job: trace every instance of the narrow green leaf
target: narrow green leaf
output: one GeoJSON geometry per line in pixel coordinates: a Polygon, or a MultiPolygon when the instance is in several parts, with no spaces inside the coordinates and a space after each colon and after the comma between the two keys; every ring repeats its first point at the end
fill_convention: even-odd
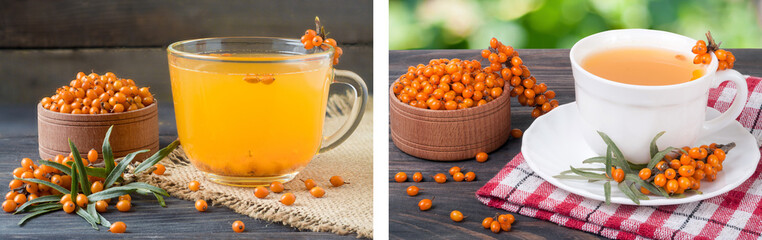
{"type": "Polygon", "coordinates": [[[635,186],[635,184],[628,183],[627,185],[629,186],[631,190],[636,196],[638,198],[641,200],[647,200],[649,199],[648,196],[647,196],[640,191],[640,189],[635,186]]]}
{"type": "Polygon", "coordinates": [[[587,159],[582,162],[584,163],[605,163],[606,159],[607,158],[603,156],[599,156],[597,157],[592,157],[587,159]]]}
{"type": "Polygon", "coordinates": [[[88,176],[103,178],[105,179],[108,175],[105,168],[90,167],[86,167],[85,169],[88,176]]]}
{"type": "Polygon", "coordinates": [[[607,205],[610,204],[611,192],[611,185],[610,181],[608,181],[604,183],[605,202],[607,205]]]}
{"type": "Polygon", "coordinates": [[[25,211],[25,209],[33,204],[39,203],[52,202],[59,202],[63,195],[49,195],[47,196],[39,197],[35,199],[28,201],[17,208],[14,214],[19,213],[25,211]]]}
{"type": "Polygon", "coordinates": [[[31,219],[38,216],[52,212],[62,209],[62,206],[58,207],[60,208],[56,208],[38,211],[30,213],[23,217],[18,223],[19,226],[21,226],[26,222],[31,219]]]}
{"type": "Polygon", "coordinates": [[[79,176],[75,167],[73,165],[71,170],[73,174],[71,176],[71,187],[70,185],[71,193],[70,195],[72,202],[76,203],[76,198],[79,193],[79,188],[78,190],[79,184],[79,176]]]}
{"type": "Polygon", "coordinates": [[[637,196],[632,191],[627,184],[626,181],[623,181],[618,184],[618,187],[620,190],[622,192],[635,203],[639,206],[640,202],[637,196]]]}
{"type": "Polygon", "coordinates": [[[14,176],[14,179],[41,184],[48,186],[64,194],[68,194],[71,192],[70,191],[60,186],[50,182],[37,179],[29,178],[19,178],[14,176]]]}
{"type": "Polygon", "coordinates": [[[67,166],[56,162],[45,160],[39,160],[38,163],[41,164],[52,167],[62,172],[67,175],[71,175],[70,167],[67,166]]]}
{"type": "Polygon", "coordinates": [[[633,174],[626,174],[625,177],[626,179],[636,183],[637,184],[643,187],[644,187],[651,192],[651,193],[660,195],[664,197],[669,197],[667,193],[659,190],[661,189],[649,182],[647,182],[641,179],[637,175],[633,174]]]}
{"type": "Polygon", "coordinates": [[[98,216],[96,209],[96,204],[93,202],[92,204],[88,204],[87,207],[87,213],[91,215],[92,219],[94,220],[96,224],[100,224],[100,219],[98,216]]]}
{"type": "Polygon", "coordinates": [[[659,132],[652,140],[650,144],[650,156],[653,158],[659,151],[656,142],[665,132],[666,131],[661,131],[663,132],[659,132]]]}
{"type": "Polygon", "coordinates": [[[574,173],[578,175],[586,177],[590,179],[609,179],[604,174],[600,174],[589,172],[588,172],[574,168],[575,167],[570,166],[570,168],[572,171],[574,173]]]}
{"type": "Polygon", "coordinates": [[[27,212],[34,212],[43,210],[52,209],[59,207],[62,207],[62,204],[57,202],[49,202],[47,203],[43,203],[36,205],[28,207],[26,209],[27,212]]]}
{"type": "Polygon", "coordinates": [[[78,208],[76,212],[77,214],[78,215],[84,219],[89,223],[90,223],[93,228],[97,230],[99,230],[99,229],[96,224],[95,221],[91,215],[81,208],[78,208]]]}
{"type": "Polygon", "coordinates": [[[155,196],[161,207],[166,207],[166,204],[162,195],[159,194],[154,192],[153,195],[155,196]]]}
{"type": "Polygon", "coordinates": [[[614,154],[615,160],[614,165],[621,168],[626,172],[631,172],[630,167],[628,162],[624,157],[622,152],[610,138],[609,136],[602,132],[598,131],[598,133],[602,138],[607,145],[611,147],[612,151],[614,154]]]}
{"type": "MultiPolygon", "coordinates": [[[[606,169],[604,168],[577,168],[578,170],[593,171],[598,171],[605,172],[606,169]]],[[[566,174],[573,173],[573,171],[571,170],[567,170],[560,173],[561,174],[566,174]]]]}
{"type": "Polygon", "coordinates": [[[137,166],[134,171],[135,174],[139,173],[150,168],[163,159],[175,149],[180,143],[179,139],[178,139],[169,144],[168,146],[160,150],[137,166]]]}
{"type": "Polygon", "coordinates": [[[82,161],[81,156],[78,150],[72,141],[68,139],[69,146],[74,159],[74,163],[73,167],[76,167],[77,171],[79,175],[79,181],[81,188],[81,190],[86,196],[91,194],[90,189],[90,185],[84,165],[82,161]]]}
{"type": "Polygon", "coordinates": [[[653,155],[651,160],[646,167],[646,168],[653,169],[657,163],[663,159],[666,155],[675,149],[676,148],[671,147],[667,147],[667,148],[661,151],[660,151],[653,155]]]}
{"type": "Polygon", "coordinates": [[[104,187],[104,188],[108,188],[112,186],[115,182],[125,170],[128,165],[129,165],[136,155],[142,153],[150,151],[148,150],[141,150],[131,153],[127,154],[117,165],[113,170],[111,170],[109,174],[105,180],[104,187]]]}
{"type": "Polygon", "coordinates": [[[111,147],[109,138],[110,138],[111,133],[114,126],[112,125],[108,129],[103,142],[102,149],[102,153],[104,161],[106,172],[109,173],[114,169],[115,165],[112,148],[111,147]]]}
{"type": "Polygon", "coordinates": [[[96,201],[108,199],[117,197],[135,192],[138,189],[134,187],[117,186],[119,187],[112,187],[104,190],[97,193],[91,194],[88,198],[89,200],[94,202],[96,201]]]}
{"type": "Polygon", "coordinates": [[[606,176],[613,176],[612,173],[612,161],[613,163],[612,156],[611,147],[607,145],[607,149],[605,159],[605,166],[606,176]]]}
{"type": "Polygon", "coordinates": [[[160,188],[146,183],[140,182],[133,182],[123,186],[126,187],[133,187],[137,189],[144,189],[149,191],[152,192],[160,194],[164,196],[169,196],[169,194],[164,190],[160,188]]]}
{"type": "Polygon", "coordinates": [[[98,213],[95,213],[98,215],[100,222],[101,225],[108,228],[109,226],[110,228],[111,224],[108,220],[98,213]]]}

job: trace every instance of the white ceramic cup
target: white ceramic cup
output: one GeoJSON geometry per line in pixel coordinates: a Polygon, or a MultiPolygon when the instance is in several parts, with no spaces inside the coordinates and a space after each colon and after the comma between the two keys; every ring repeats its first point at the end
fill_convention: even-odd
{"type": "Polygon", "coordinates": [[[720,129],[735,120],[740,114],[747,99],[748,90],[744,76],[734,70],[716,71],[719,62],[714,54],[703,76],[695,80],[673,85],[649,86],[626,84],[605,79],[592,74],[581,67],[581,62],[593,53],[624,47],[650,47],[666,49],[680,53],[691,59],[695,56],[691,51],[697,40],[677,34],[662,31],[639,29],[626,29],[601,32],[587,37],[577,42],[570,51],[571,66],[575,83],[576,102],[581,116],[586,124],[584,138],[594,151],[600,155],[605,155],[606,146],[596,131],[604,132],[616,143],[628,161],[640,164],[646,163],[650,160],[649,147],[651,141],[656,134],[662,131],[667,131],[656,143],[662,149],[668,146],[678,147],[692,146],[701,134],[720,129]],[[728,110],[715,119],[705,120],[709,89],[725,81],[731,81],[735,84],[736,92],[735,99],[728,110]]]}

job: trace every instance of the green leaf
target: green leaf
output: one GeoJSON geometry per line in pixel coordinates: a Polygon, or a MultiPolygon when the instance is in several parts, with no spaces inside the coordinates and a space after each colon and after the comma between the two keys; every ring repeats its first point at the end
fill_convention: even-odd
{"type": "MultiPolygon", "coordinates": [[[[605,168],[577,168],[578,170],[595,171],[599,171],[604,172],[605,170],[605,168]]],[[[567,170],[560,173],[561,174],[566,174],[573,173],[573,171],[571,170],[567,170]]]]}
{"type": "Polygon", "coordinates": [[[36,205],[28,207],[26,209],[27,212],[33,212],[50,209],[54,209],[58,207],[62,207],[62,204],[57,202],[49,202],[47,203],[43,203],[36,205]]]}
{"type": "Polygon", "coordinates": [[[649,199],[648,196],[647,196],[640,191],[641,190],[634,185],[636,184],[632,184],[628,183],[628,185],[632,191],[636,196],[637,197],[641,200],[647,200],[649,199]]]}
{"type": "Polygon", "coordinates": [[[43,210],[38,211],[30,213],[23,217],[18,223],[19,226],[22,226],[24,223],[32,218],[45,214],[59,210],[63,208],[62,204],[60,207],[51,209],[43,210]]]}
{"type": "Polygon", "coordinates": [[[670,196],[663,191],[660,191],[660,188],[656,186],[649,182],[647,182],[641,179],[637,175],[633,174],[626,174],[625,177],[626,179],[636,183],[637,184],[645,188],[649,191],[654,194],[658,194],[664,197],[668,197],[670,196]]]}
{"type": "Polygon", "coordinates": [[[29,178],[19,178],[14,176],[14,179],[41,184],[45,185],[54,189],[64,194],[68,194],[71,192],[70,191],[60,186],[50,182],[37,179],[29,178]]]}
{"type": "Polygon", "coordinates": [[[97,225],[98,224],[100,223],[100,219],[98,216],[96,209],[96,204],[93,202],[92,204],[88,204],[87,209],[87,213],[91,215],[91,216],[97,225]]]}
{"type": "Polygon", "coordinates": [[[74,163],[73,167],[76,167],[77,171],[79,175],[79,181],[81,188],[81,190],[86,196],[91,194],[90,189],[90,185],[84,165],[82,161],[81,156],[78,150],[72,141],[68,139],[69,146],[74,159],[74,163]]]}
{"type": "Polygon", "coordinates": [[[610,138],[609,136],[602,132],[598,131],[598,133],[606,144],[611,147],[612,151],[614,154],[615,160],[614,165],[618,167],[623,169],[626,173],[631,171],[629,164],[629,163],[624,157],[622,152],[610,138]]]}
{"type": "Polygon", "coordinates": [[[19,213],[25,211],[25,209],[33,204],[39,203],[52,202],[59,202],[63,195],[49,195],[47,196],[39,197],[32,200],[28,201],[17,208],[14,214],[19,213]]]}
{"type": "Polygon", "coordinates": [[[592,157],[587,159],[582,162],[584,163],[605,163],[606,159],[606,157],[604,156],[599,156],[597,157],[592,157]]]}
{"type": "Polygon", "coordinates": [[[97,193],[91,194],[88,198],[89,200],[94,202],[96,201],[108,199],[117,197],[135,192],[137,189],[133,187],[130,187],[120,186],[118,187],[112,187],[104,190],[97,193]]]}
{"type": "Polygon", "coordinates": [[[611,185],[610,181],[608,181],[604,183],[605,202],[607,205],[610,204],[611,192],[611,185]]]}
{"type": "Polygon", "coordinates": [[[164,196],[169,196],[169,194],[164,190],[160,188],[146,183],[140,182],[133,182],[123,186],[124,187],[132,188],[133,187],[137,189],[144,189],[149,191],[152,192],[160,194],[164,196]]]}
{"type": "Polygon", "coordinates": [[[629,187],[625,180],[623,181],[618,184],[618,188],[629,198],[635,203],[638,205],[640,204],[639,198],[633,192],[629,187]]]}
{"type": "Polygon", "coordinates": [[[71,172],[72,170],[73,175],[71,175],[71,188],[70,186],[71,192],[70,196],[72,201],[72,202],[76,203],[76,198],[79,192],[78,185],[79,187],[79,176],[75,167],[76,166],[72,166],[71,172]]]}
{"type": "Polygon", "coordinates": [[[108,220],[98,213],[95,213],[98,215],[99,219],[101,225],[108,228],[109,226],[110,228],[111,224],[108,220]]]}
{"type": "Polygon", "coordinates": [[[658,147],[656,144],[656,141],[666,132],[664,131],[660,132],[652,139],[652,140],[650,144],[650,155],[652,158],[659,152],[658,147]]]}
{"type": "Polygon", "coordinates": [[[78,215],[84,219],[89,223],[90,223],[93,228],[97,230],[99,230],[96,223],[95,224],[95,219],[91,215],[81,208],[78,208],[76,212],[77,214],[78,215]]]}
{"type": "Polygon", "coordinates": [[[115,165],[112,148],[111,147],[109,138],[110,138],[111,133],[114,126],[110,126],[105,136],[102,147],[102,153],[104,161],[106,172],[109,173],[114,169],[115,165]]]}
{"type": "Polygon", "coordinates": [[[113,170],[111,170],[109,174],[105,180],[104,187],[104,188],[108,188],[112,186],[115,182],[125,170],[126,168],[134,158],[136,155],[142,153],[150,151],[148,150],[140,150],[135,152],[127,154],[117,165],[113,170]]]}
{"type": "Polygon", "coordinates": [[[86,167],[85,169],[88,176],[103,178],[105,179],[108,175],[105,168],[90,167],[86,167]]]}
{"type": "Polygon", "coordinates": [[[653,169],[657,163],[663,159],[666,155],[675,149],[676,148],[671,147],[667,147],[667,148],[661,151],[660,151],[653,155],[651,160],[646,167],[646,168],[653,169]]]}
{"type": "Polygon", "coordinates": [[[604,179],[608,179],[608,177],[603,174],[599,174],[590,172],[588,172],[574,168],[575,167],[570,166],[571,171],[575,174],[586,177],[589,179],[599,179],[603,180],[604,179]]]}
{"type": "Polygon", "coordinates": [[[175,149],[180,143],[179,139],[178,139],[169,144],[168,146],[160,150],[150,157],[137,166],[133,172],[136,174],[146,170],[153,166],[161,160],[163,159],[175,149]]]}
{"type": "Polygon", "coordinates": [[[38,163],[41,164],[52,167],[62,172],[67,175],[71,175],[70,167],[67,166],[56,162],[45,160],[39,160],[38,163]]]}
{"type": "Polygon", "coordinates": [[[162,196],[159,194],[154,192],[153,195],[155,196],[161,207],[166,207],[166,204],[164,200],[163,196],[162,196]]]}
{"type": "Polygon", "coordinates": [[[612,173],[612,162],[613,162],[611,154],[612,154],[610,145],[609,147],[608,145],[607,148],[605,159],[605,166],[606,176],[613,176],[612,173]]]}

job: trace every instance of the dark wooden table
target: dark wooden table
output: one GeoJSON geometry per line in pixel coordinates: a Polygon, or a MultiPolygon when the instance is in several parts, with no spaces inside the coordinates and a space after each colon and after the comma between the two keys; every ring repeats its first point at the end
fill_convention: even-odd
{"type": "MultiPolygon", "coordinates": [[[[498,213],[508,213],[503,210],[485,206],[475,198],[475,192],[489,180],[520,151],[521,139],[510,139],[499,149],[491,153],[487,162],[481,163],[471,160],[456,162],[441,162],[429,161],[410,156],[398,149],[389,138],[389,178],[390,182],[389,217],[390,239],[404,239],[441,238],[450,239],[488,238],[555,239],[596,239],[602,237],[588,233],[559,226],[554,223],[514,214],[516,219],[511,232],[496,234],[482,228],[481,221],[486,217],[491,217],[498,213]],[[476,173],[478,179],[473,182],[454,182],[447,172],[453,165],[476,173]],[[425,180],[419,183],[410,182],[398,183],[392,180],[397,172],[406,172],[410,177],[415,172],[422,172],[425,180]],[[423,213],[417,209],[419,199],[436,197],[432,209],[423,213]],[[449,213],[453,210],[460,210],[467,218],[462,222],[456,223],[449,219],[449,213]],[[423,189],[417,197],[411,197],[406,194],[405,189],[413,184],[423,189]],[[448,182],[444,184],[435,183],[431,176],[437,173],[444,173],[448,175],[448,182]]],[[[519,51],[524,62],[540,82],[545,82],[550,90],[554,90],[560,103],[564,104],[574,101],[574,87],[567,49],[528,49],[519,51]]],[[[427,64],[430,59],[440,58],[480,59],[479,50],[415,50],[411,51],[390,51],[389,86],[412,65],[427,64]]],[[[740,49],[732,51],[737,58],[735,69],[744,74],[762,76],[762,49],[740,49]]],[[[520,106],[517,101],[512,101],[512,128],[527,129],[534,119],[530,115],[532,108],[520,106]]]]}
{"type": "MultiPolygon", "coordinates": [[[[357,235],[340,236],[333,233],[302,231],[276,223],[251,218],[234,212],[228,208],[212,206],[205,213],[197,212],[193,202],[170,197],[166,199],[167,208],[160,207],[154,198],[132,193],[133,208],[128,213],[117,212],[113,204],[109,208],[109,212],[102,215],[111,222],[122,221],[127,224],[127,233],[119,236],[110,233],[104,229],[96,231],[86,222],[78,216],[65,213],[61,211],[41,216],[31,220],[21,227],[16,224],[24,215],[12,215],[0,211],[0,239],[21,238],[19,239],[37,238],[95,239],[132,237],[139,238],[202,239],[213,237],[217,239],[239,239],[262,238],[293,239],[355,239],[357,235]],[[230,227],[235,220],[242,220],[246,226],[245,233],[234,233],[230,227]]],[[[20,160],[25,157],[39,159],[35,105],[29,105],[0,105],[0,182],[7,184],[12,178],[11,171],[20,166],[20,160]]],[[[160,125],[160,146],[164,147],[177,138],[174,110],[171,104],[160,103],[159,117],[160,125]]],[[[7,191],[7,185],[3,185],[0,189],[4,195],[7,191]]]]}

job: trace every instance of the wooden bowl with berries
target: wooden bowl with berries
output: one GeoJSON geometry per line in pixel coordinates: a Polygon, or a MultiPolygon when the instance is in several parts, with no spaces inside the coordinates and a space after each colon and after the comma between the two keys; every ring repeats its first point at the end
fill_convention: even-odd
{"type": "MultiPolygon", "coordinates": [[[[88,75],[80,72],[69,84],[58,89],[53,96],[43,98],[38,105],[38,132],[39,154],[42,159],[51,159],[58,155],[68,156],[70,152],[68,142],[69,138],[83,153],[95,148],[100,153],[102,148],[103,140],[109,127],[114,126],[109,141],[116,159],[130,153],[138,150],[147,149],[151,151],[136,156],[135,160],[143,160],[159,150],[158,125],[158,110],[157,103],[148,87],[138,87],[132,79],[119,78],[115,74],[110,72],[103,75],[92,73],[88,75]]],[[[102,155],[99,154],[98,161],[102,161],[102,155]]]]}
{"type": "Polygon", "coordinates": [[[510,98],[515,96],[521,105],[534,107],[532,117],[538,117],[558,106],[558,101],[551,99],[555,97],[554,91],[548,91],[546,84],[537,82],[514,49],[501,43],[494,38],[490,42],[490,47],[481,52],[482,59],[476,60],[446,59],[433,59],[426,65],[410,66],[407,72],[398,78],[390,88],[390,121],[391,137],[395,145],[402,151],[419,158],[437,161],[454,161],[474,158],[478,153],[494,151],[505,143],[511,135],[511,115],[510,98]],[[483,66],[481,60],[487,60],[490,64],[483,66]]]}

